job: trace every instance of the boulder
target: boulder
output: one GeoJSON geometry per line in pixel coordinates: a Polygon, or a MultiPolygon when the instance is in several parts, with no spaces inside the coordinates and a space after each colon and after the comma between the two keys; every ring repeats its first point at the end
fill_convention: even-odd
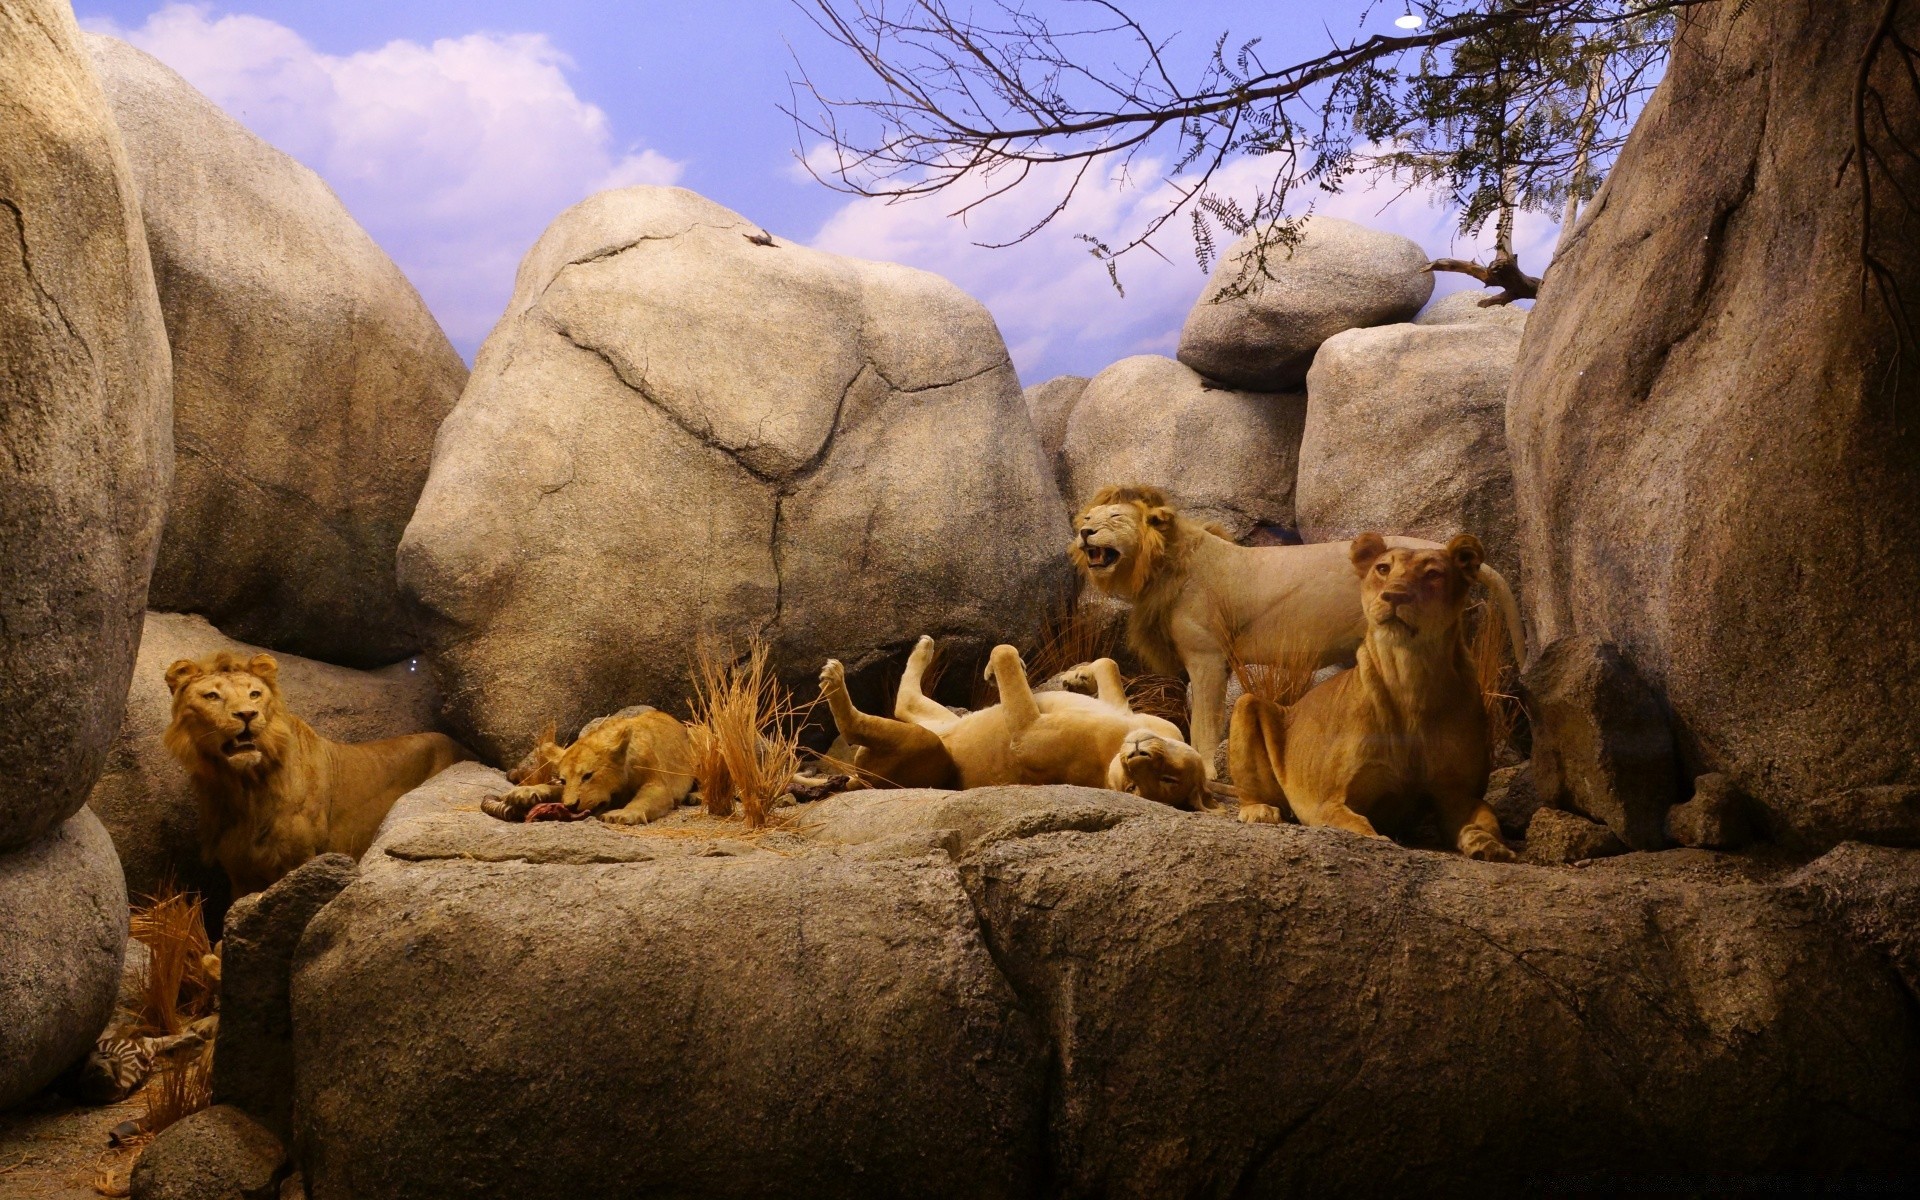
{"type": "Polygon", "coordinates": [[[1070,481],[1065,467],[1064,446],[1069,419],[1089,381],[1085,376],[1060,376],[1042,383],[1026,388],[1023,393],[1031,422],[1069,510],[1073,510],[1085,499],[1067,493],[1070,481]]]}
{"type": "Polygon", "coordinates": [[[133,1200],[276,1200],[289,1169],[285,1148],[279,1139],[236,1107],[216,1105],[188,1115],[163,1129],[142,1152],[131,1174],[130,1189],[133,1200]]]}
{"type": "Polygon", "coordinates": [[[1496,323],[1427,326],[1402,324],[1344,332],[1325,341],[1308,376],[1306,416],[1300,447],[1295,503],[1300,532],[1308,542],[1343,540],[1369,530],[1444,540],[1463,531],[1479,536],[1493,565],[1514,582],[1520,578],[1517,533],[1505,429],[1506,395],[1521,336],[1519,329],[1496,323]]]}
{"type": "Polygon", "coordinates": [[[1695,778],[1693,798],[1669,809],[1666,818],[1666,834],[1674,842],[1684,846],[1709,849],[1736,849],[1752,840],[1752,829],[1745,810],[1747,803],[1724,774],[1711,773],[1695,778]]]}
{"type": "Polygon", "coordinates": [[[81,811],[28,848],[0,853],[0,1111],[28,1098],[87,1053],[112,1014],[120,990],[129,923],[127,899],[110,837],[91,812],[81,811]]]}
{"type": "Polygon", "coordinates": [[[1666,713],[1649,687],[1615,646],[1571,636],[1544,647],[1521,680],[1532,731],[1532,772],[1536,790],[1545,805],[1577,811],[1607,824],[1631,849],[1658,849],[1665,845],[1666,812],[1679,798],[1679,767],[1666,713]]]}
{"type": "Polygon", "coordinates": [[[1271,245],[1260,264],[1255,233],[1241,238],[1222,257],[1183,326],[1177,356],[1180,361],[1207,378],[1241,389],[1266,392],[1297,390],[1303,382],[1318,346],[1344,330],[1408,321],[1430,298],[1434,283],[1425,252],[1408,238],[1327,216],[1305,218],[1295,246],[1271,245]]]}
{"type": "Polygon", "coordinates": [[[450,721],[465,741],[498,762],[515,761],[549,719],[566,728],[637,702],[682,712],[696,643],[739,649],[759,635],[788,682],[809,688],[824,658],[840,657],[857,676],[901,659],[920,635],[933,630],[961,658],[1027,634],[1070,585],[1063,508],[996,327],[984,309],[942,278],[903,267],[845,259],[762,235],[757,225],[686,190],[646,187],[601,193],[559,216],[525,259],[510,307],[482,349],[469,387],[440,432],[429,480],[400,549],[401,584],[419,604],[450,721]]]}
{"type": "Polygon", "coordinates": [[[1916,1001],[1920,1001],[1920,852],[1854,843],[1840,845],[1801,870],[1794,878],[1857,943],[1878,953],[1895,969],[1916,1001]]]}
{"type": "Polygon", "coordinates": [[[435,432],[465,383],[466,367],[407,279],[315,173],[263,142],[160,62],[116,39],[90,34],[86,42],[132,163],[172,355],[176,462],[170,508],[152,584],[152,607],[202,613],[235,636],[277,649],[361,667],[391,663],[418,648],[394,580],[394,554],[425,478],[435,432]]]}
{"type": "Polygon", "coordinates": [[[1188,517],[1222,524],[1230,538],[1240,541],[1262,527],[1294,528],[1296,463],[1308,399],[1300,394],[1265,394],[1208,388],[1201,376],[1179,362],[1159,356],[1145,355],[1126,358],[1100,372],[1087,386],[1069,419],[1064,447],[1070,494],[1078,506],[1104,486],[1137,483],[1165,488],[1188,517]]]}
{"type": "Polygon", "coordinates": [[[1047,1059],[1032,1016],[998,972],[948,859],[925,849],[887,856],[830,848],[802,854],[734,836],[701,842],[648,826],[625,832],[598,822],[518,826],[460,811],[405,822],[389,836],[403,839],[424,823],[441,827],[437,849],[416,839],[397,857],[393,841],[307,928],[292,984],[300,1134],[307,1186],[316,1200],[480,1194],[533,1198],[647,1194],[1022,1196],[1042,1189],[1047,1059]],[[584,861],[566,846],[601,839],[631,847],[624,861],[584,861]],[[464,851],[503,843],[527,834],[518,861],[478,861],[464,851]]]}
{"type": "MultiPolygon", "coordinates": [[[[197,803],[184,769],[167,751],[161,739],[171,719],[171,695],[163,676],[168,665],[181,658],[201,659],[224,649],[249,657],[261,648],[226,637],[197,615],[148,613],[124,721],[88,802],[112,834],[131,895],[150,895],[167,877],[210,896],[224,892],[227,883],[218,866],[201,862],[197,803]]],[[[415,661],[373,671],[360,671],[278,653],[280,685],[289,708],[325,736],[344,741],[364,741],[437,728],[437,698],[428,672],[415,661]]]]}
{"type": "Polygon", "coordinates": [[[240,898],[227,913],[222,941],[219,1033],[211,1083],[213,1102],[241,1109],[284,1142],[291,1138],[294,1077],[290,991],[293,958],[303,932],[317,913],[354,879],[356,861],[344,854],[325,854],[301,865],[264,891],[240,898]]]}
{"type": "MultiPolygon", "coordinates": [[[[1920,294],[1920,250],[1902,197],[1920,194],[1920,161],[1876,141],[1872,221],[1871,252],[1885,278],[1863,276],[1860,157],[1854,143],[1855,79],[1864,79],[1889,107],[1872,118],[1911,146],[1920,116],[1894,41],[1860,71],[1883,6],[1762,1],[1703,8],[1681,26],[1664,80],[1637,122],[1604,187],[1561,248],[1527,325],[1508,414],[1529,612],[1538,642],[1574,635],[1615,644],[1670,709],[1686,776],[1719,771],[1756,801],[1769,828],[1799,829],[1815,847],[1849,837],[1919,841],[1920,763],[1920,554],[1920,407],[1920,374],[1878,296],[1920,294]]],[[[1920,35],[1920,11],[1897,7],[1888,30],[1911,46],[1920,35]]]]}
{"type": "Polygon", "coordinates": [[[1531,762],[1498,769],[1491,773],[1485,800],[1496,815],[1503,833],[1512,838],[1524,837],[1531,819],[1542,803],[1533,780],[1531,762]]]}
{"type": "Polygon", "coordinates": [[[1920,1151],[1920,1016],[1882,949],[1837,915],[1843,890],[1857,909],[1874,904],[1857,871],[1811,879],[1700,851],[1624,856],[1568,872],[1478,863],[1324,829],[1245,826],[1090,788],[996,788],[964,793],[859,792],[804,807],[785,828],[756,836],[686,809],[654,828],[499,823],[449,801],[505,780],[469,763],[459,786],[403,805],[357,877],[309,926],[294,966],[297,1117],[313,1196],[699,1194],[1276,1195],[1520,1194],[1531,1180],[1623,1169],[1623,1135],[1636,1172],[1805,1173],[1896,1170],[1920,1151]]]}
{"type": "Polygon", "coordinates": [[[0,775],[0,854],[27,846],[56,829],[83,804],[120,721],[172,470],[168,349],[126,156],[64,0],[21,0],[0,9],[0,112],[7,113],[0,141],[0,461],[8,463],[0,496],[0,775]]]}
{"type": "Polygon", "coordinates": [[[1493,324],[1512,327],[1517,330],[1524,329],[1529,310],[1520,308],[1516,303],[1484,306],[1479,301],[1501,293],[1494,289],[1469,289],[1453,292],[1436,298],[1413,319],[1413,323],[1419,325],[1493,324]]]}
{"type": "Polygon", "coordinates": [[[1574,813],[1539,806],[1533,812],[1526,826],[1522,860],[1535,865],[1558,866],[1623,854],[1629,849],[1608,826],[1574,813]]]}

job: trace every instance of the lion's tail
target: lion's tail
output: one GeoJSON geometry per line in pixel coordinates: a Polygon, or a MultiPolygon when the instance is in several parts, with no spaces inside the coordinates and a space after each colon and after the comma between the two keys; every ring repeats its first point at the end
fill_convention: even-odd
{"type": "Polygon", "coordinates": [[[1484,561],[1479,567],[1479,578],[1498,606],[1509,633],[1516,670],[1524,670],[1527,664],[1524,634],[1516,602],[1510,587],[1502,575],[1484,561]]]}

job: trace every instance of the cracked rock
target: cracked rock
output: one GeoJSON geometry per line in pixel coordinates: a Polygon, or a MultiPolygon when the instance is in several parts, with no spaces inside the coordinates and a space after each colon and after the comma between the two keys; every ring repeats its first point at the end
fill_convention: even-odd
{"type": "Polygon", "coordinates": [[[171,500],[149,599],[151,608],[202,613],[234,637],[306,656],[361,667],[394,662],[419,647],[394,579],[394,553],[426,476],[435,431],[465,384],[466,367],[410,283],[316,174],[259,139],[156,59],[114,38],[88,34],[86,41],[128,152],[140,197],[173,363],[176,460],[171,500]]]}
{"type": "Polygon", "coordinates": [[[172,469],[169,360],[161,314],[125,153],[85,55],[70,7],[61,0],[19,0],[0,11],[0,305],[0,604],[0,854],[27,845],[58,827],[83,804],[121,719],[172,469]]]}
{"type": "Polygon", "coordinates": [[[430,477],[399,552],[401,585],[418,604],[449,719],[462,737],[495,761],[515,761],[548,720],[566,729],[635,702],[683,712],[691,654],[699,637],[737,648],[761,634],[788,682],[805,685],[828,656],[871,668],[933,631],[960,656],[1026,633],[1069,582],[1063,507],[996,328],[985,310],[942,278],[903,267],[842,258],[779,240],[765,247],[747,239],[757,225],[684,189],[642,187],[602,193],[561,215],[527,255],[511,305],[481,351],[470,385],[441,430],[430,477]]]}
{"type": "Polygon", "coordinates": [[[1073,505],[1084,505],[1102,486],[1144,484],[1165,488],[1187,516],[1205,522],[1218,522],[1232,540],[1242,540],[1261,527],[1294,528],[1296,464],[1307,401],[1303,394],[1268,394],[1208,388],[1192,369],[1171,359],[1143,354],[1121,360],[1092,378],[1073,407],[1065,428],[1064,457],[1073,505]]]}

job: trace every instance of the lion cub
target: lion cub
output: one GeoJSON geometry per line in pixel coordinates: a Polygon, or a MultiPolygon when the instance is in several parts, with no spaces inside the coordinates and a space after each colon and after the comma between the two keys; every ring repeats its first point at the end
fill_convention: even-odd
{"type": "Polygon", "coordinates": [[[1169,721],[1131,710],[1117,666],[1108,658],[1070,671],[1070,683],[1096,689],[1092,696],[1065,691],[1033,693],[1017,649],[1001,644],[991,652],[989,675],[999,686],[1000,704],[960,716],[922,694],[922,680],[935,652],[932,638],[922,637],[909,659],[892,720],[858,712],[847,695],[842,664],[830,659],[821,673],[821,690],[842,736],[856,748],[855,764],[865,782],[879,786],[979,787],[1006,784],[1070,784],[1124,791],[1176,807],[1198,809],[1209,806],[1203,762],[1169,721]]]}
{"type": "Polygon", "coordinates": [[[1478,539],[1462,533],[1440,550],[1392,548],[1375,532],[1354,539],[1349,556],[1362,581],[1362,606],[1368,627],[1354,668],[1325,681],[1286,710],[1248,693],[1237,702],[1231,727],[1229,765],[1242,794],[1241,821],[1277,823],[1285,804],[1307,826],[1330,825],[1377,837],[1377,827],[1402,828],[1424,803],[1433,804],[1445,835],[1463,854],[1476,859],[1511,862],[1515,855],[1501,842],[1496,818],[1483,799],[1490,769],[1486,715],[1461,624],[1469,592],[1485,554],[1478,539]]]}
{"type": "Polygon", "coordinates": [[[571,745],[563,749],[554,744],[551,726],[515,773],[519,786],[483,802],[483,811],[500,818],[518,820],[540,803],[557,802],[582,815],[599,812],[602,820],[617,824],[647,824],[669,814],[693,790],[693,747],[689,731],[676,717],[641,705],[589,723],[571,745]]]}

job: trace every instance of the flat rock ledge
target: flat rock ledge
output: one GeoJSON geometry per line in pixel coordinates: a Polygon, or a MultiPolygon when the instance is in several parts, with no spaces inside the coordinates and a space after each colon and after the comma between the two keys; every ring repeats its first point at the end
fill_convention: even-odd
{"type": "Polygon", "coordinates": [[[312,1197],[561,1196],[637,1193],[986,1196],[1223,1194],[1345,1196],[1518,1189],[1547,1178],[1657,1172],[1889,1170],[1920,1155],[1920,1008],[1901,976],[1906,948],[1875,914],[1911,911],[1920,891],[1920,859],[1906,850],[1801,869],[1698,850],[1629,854],[1575,868],[1480,864],[1329,830],[1245,826],[1097,790],[1059,787],[852,793],[788,812],[780,827],[755,833],[686,808],[650,828],[495,822],[477,806],[506,783],[496,771],[462,763],[401,801],[353,882],[308,926],[293,963],[297,1143],[312,1197]]]}

